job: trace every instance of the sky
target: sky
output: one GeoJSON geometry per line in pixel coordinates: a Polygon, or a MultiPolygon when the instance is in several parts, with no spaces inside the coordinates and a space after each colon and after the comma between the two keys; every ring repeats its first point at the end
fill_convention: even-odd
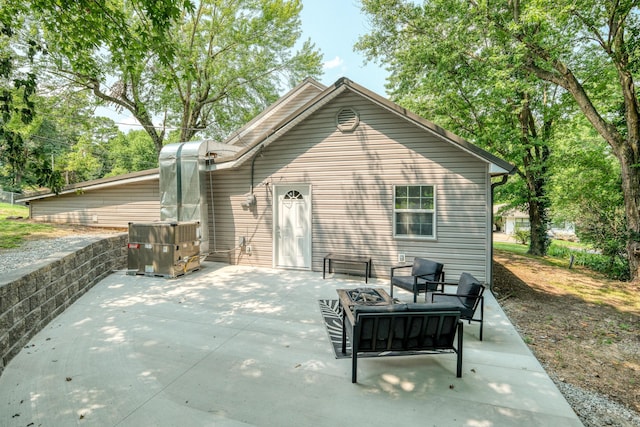
{"type": "Polygon", "coordinates": [[[301,16],[303,35],[302,40],[311,39],[322,52],[324,57],[324,75],[320,78],[320,82],[326,85],[332,84],[341,77],[345,77],[383,96],[387,96],[384,87],[386,74],[384,68],[372,62],[364,66],[365,58],[361,53],[355,53],[353,47],[359,37],[368,33],[370,28],[367,19],[361,11],[358,0],[302,0],[303,8],[301,16]]]}
{"type": "MultiPolygon", "coordinates": [[[[301,15],[302,31],[301,43],[309,38],[323,54],[323,74],[318,80],[327,87],[341,78],[345,77],[382,96],[387,96],[384,87],[386,74],[384,68],[372,62],[365,65],[365,57],[360,53],[355,53],[353,47],[359,37],[369,32],[368,20],[361,11],[358,0],[302,0],[303,8],[301,15]]],[[[117,114],[112,108],[101,107],[95,112],[113,119],[123,132],[142,129],[137,121],[128,113],[117,114]]]]}

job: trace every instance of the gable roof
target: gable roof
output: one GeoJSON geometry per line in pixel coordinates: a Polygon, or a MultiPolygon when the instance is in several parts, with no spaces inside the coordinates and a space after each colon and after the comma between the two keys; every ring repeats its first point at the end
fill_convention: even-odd
{"type": "Polygon", "coordinates": [[[224,142],[224,144],[235,145],[243,147],[251,146],[265,137],[274,125],[281,122],[303,105],[326,89],[326,87],[312,78],[307,78],[239,129],[231,134],[224,142]]]}
{"type": "MultiPolygon", "coordinates": [[[[515,170],[515,166],[448,131],[352,81],[343,77],[322,91],[285,117],[267,129],[263,129],[261,139],[255,138],[252,143],[245,146],[234,156],[228,158],[221,162],[210,165],[211,170],[217,170],[237,167],[249,160],[260,149],[267,146],[325,105],[346,91],[350,91],[361,96],[432,134],[436,135],[472,155],[490,164],[490,175],[495,176],[512,174],[515,170]]],[[[302,85],[318,83],[311,79],[307,79],[302,85]]]]}

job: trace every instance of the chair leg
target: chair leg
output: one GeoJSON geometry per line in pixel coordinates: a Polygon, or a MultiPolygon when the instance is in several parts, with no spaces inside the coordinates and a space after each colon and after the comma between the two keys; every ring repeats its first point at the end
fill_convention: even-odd
{"type": "Polygon", "coordinates": [[[354,352],[352,347],[352,383],[356,383],[357,381],[357,353],[355,350],[354,352]]]}
{"type": "Polygon", "coordinates": [[[343,306],[342,313],[342,346],[341,350],[343,354],[346,354],[346,327],[345,322],[346,318],[345,309],[343,306]]]}
{"type": "Polygon", "coordinates": [[[393,278],[394,270],[392,267],[390,270],[390,276],[389,274],[390,280],[390,297],[393,297],[393,287],[394,289],[393,282],[393,278]]]}
{"type": "Polygon", "coordinates": [[[463,322],[459,320],[457,333],[458,335],[457,340],[458,344],[457,353],[457,373],[456,375],[459,379],[462,375],[462,368],[463,346],[463,322]]]}
{"type": "Polygon", "coordinates": [[[483,320],[484,314],[483,316],[484,306],[483,308],[484,304],[483,305],[484,300],[485,299],[481,298],[480,303],[480,341],[484,340],[483,339],[483,320]]]}

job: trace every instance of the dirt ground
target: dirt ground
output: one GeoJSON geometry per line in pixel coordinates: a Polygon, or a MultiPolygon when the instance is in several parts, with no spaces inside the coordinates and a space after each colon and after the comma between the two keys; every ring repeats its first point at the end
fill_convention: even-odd
{"type": "Polygon", "coordinates": [[[605,395],[640,413],[640,315],[639,298],[640,288],[636,285],[609,280],[586,270],[551,265],[540,260],[497,250],[494,255],[494,293],[503,309],[530,348],[550,375],[563,382],[605,395]]]}

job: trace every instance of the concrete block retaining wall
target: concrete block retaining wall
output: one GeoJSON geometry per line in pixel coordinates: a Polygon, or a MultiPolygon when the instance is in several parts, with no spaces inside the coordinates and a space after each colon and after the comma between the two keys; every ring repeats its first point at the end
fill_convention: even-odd
{"type": "Polygon", "coordinates": [[[113,271],[127,268],[127,234],[120,234],[106,239],[97,239],[83,247],[70,248],[33,266],[17,270],[0,279],[0,376],[8,363],[28,342],[31,338],[87,291],[113,271]]]}

